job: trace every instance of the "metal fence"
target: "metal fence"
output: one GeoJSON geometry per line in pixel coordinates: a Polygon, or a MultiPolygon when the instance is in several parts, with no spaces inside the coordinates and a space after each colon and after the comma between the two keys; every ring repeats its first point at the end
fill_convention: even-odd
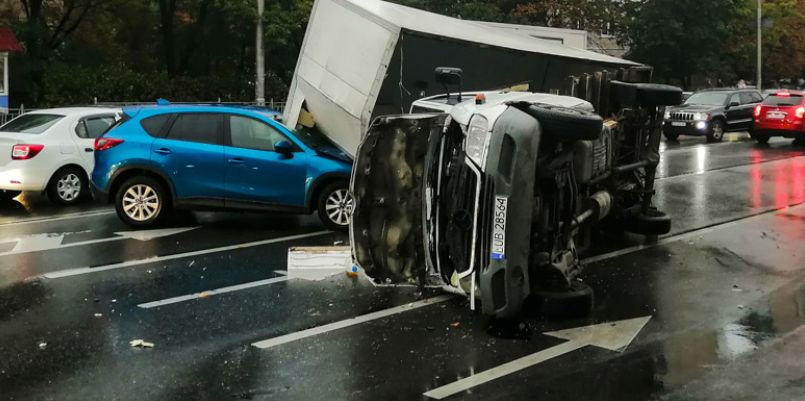
{"type": "MultiPolygon", "coordinates": [[[[29,108],[22,106],[18,108],[9,108],[7,113],[0,112],[0,125],[4,124],[12,119],[17,117],[22,114],[36,110],[36,108],[29,108]]],[[[151,105],[155,103],[135,102],[105,102],[95,99],[93,104],[89,106],[115,106],[117,107],[143,105],[151,105]]],[[[172,104],[182,104],[197,105],[210,104],[231,105],[235,106],[240,105],[248,105],[253,106],[257,104],[254,102],[224,102],[220,101],[200,102],[172,102],[172,104]]],[[[276,102],[272,99],[265,102],[265,107],[276,111],[280,113],[284,113],[285,102],[276,102]]]]}

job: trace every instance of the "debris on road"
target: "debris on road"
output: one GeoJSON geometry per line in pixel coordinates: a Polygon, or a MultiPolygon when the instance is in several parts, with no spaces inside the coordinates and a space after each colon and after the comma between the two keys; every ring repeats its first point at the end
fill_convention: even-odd
{"type": "Polygon", "coordinates": [[[201,291],[203,292],[199,293],[198,298],[206,298],[210,296],[212,294],[208,291],[201,291]]]}
{"type": "Polygon", "coordinates": [[[40,350],[43,350],[47,347],[47,343],[45,342],[40,342],[38,345],[38,346],[40,350]]]}
{"type": "Polygon", "coordinates": [[[154,343],[144,341],[144,340],[140,339],[136,339],[129,342],[132,347],[139,348],[152,348],[154,347],[154,343]]]}
{"type": "Polygon", "coordinates": [[[94,317],[99,318],[103,316],[101,313],[96,313],[95,312],[94,317]]]}
{"type": "Polygon", "coordinates": [[[456,321],[450,324],[450,326],[454,328],[458,328],[460,326],[460,322],[458,321],[456,321]]]}

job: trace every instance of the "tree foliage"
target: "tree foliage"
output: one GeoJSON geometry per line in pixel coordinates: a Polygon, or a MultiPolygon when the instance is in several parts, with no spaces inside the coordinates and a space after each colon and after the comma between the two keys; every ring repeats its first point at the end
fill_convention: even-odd
{"type": "MultiPolygon", "coordinates": [[[[6,0],[0,3],[0,26],[11,26],[26,46],[26,52],[12,56],[12,101],[41,106],[90,102],[97,97],[101,101],[148,101],[160,96],[180,100],[251,100],[254,92],[255,0],[6,0]]],[[[392,0],[398,3],[463,19],[525,24],[615,33],[631,50],[629,57],[655,67],[655,77],[689,86],[696,75],[727,81],[754,77],[755,0],[392,0]]],[[[267,65],[266,90],[268,98],[284,99],[291,78],[314,0],[267,0],[263,23],[267,65]]],[[[805,75],[805,0],[765,0],[764,11],[767,21],[764,31],[764,74],[771,79],[805,75]]]]}

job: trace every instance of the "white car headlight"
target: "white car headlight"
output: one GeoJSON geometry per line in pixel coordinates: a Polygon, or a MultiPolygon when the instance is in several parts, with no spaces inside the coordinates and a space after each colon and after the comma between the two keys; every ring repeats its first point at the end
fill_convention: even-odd
{"type": "Polygon", "coordinates": [[[693,119],[696,120],[707,120],[709,117],[710,116],[706,113],[695,112],[697,113],[693,113],[693,119]]]}
{"type": "Polygon", "coordinates": [[[483,115],[474,115],[470,121],[464,145],[466,155],[480,167],[483,169],[485,167],[485,163],[489,138],[488,125],[488,121],[483,115]]]}
{"type": "Polygon", "coordinates": [[[667,120],[671,118],[671,112],[668,110],[667,109],[664,113],[663,119],[667,120]]]}

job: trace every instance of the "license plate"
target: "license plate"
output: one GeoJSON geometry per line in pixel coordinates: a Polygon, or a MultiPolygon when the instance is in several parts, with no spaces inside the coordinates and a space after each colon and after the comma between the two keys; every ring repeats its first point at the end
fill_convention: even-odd
{"type": "Polygon", "coordinates": [[[505,259],[505,244],[506,222],[508,198],[503,196],[496,196],[493,209],[494,211],[492,239],[491,255],[492,259],[499,260],[505,259]]]}
{"type": "Polygon", "coordinates": [[[766,117],[768,119],[784,119],[786,115],[786,113],[777,111],[771,111],[767,112],[766,117]]]}
{"type": "Polygon", "coordinates": [[[684,122],[671,122],[671,125],[677,127],[685,127],[687,124],[684,122]]]}

